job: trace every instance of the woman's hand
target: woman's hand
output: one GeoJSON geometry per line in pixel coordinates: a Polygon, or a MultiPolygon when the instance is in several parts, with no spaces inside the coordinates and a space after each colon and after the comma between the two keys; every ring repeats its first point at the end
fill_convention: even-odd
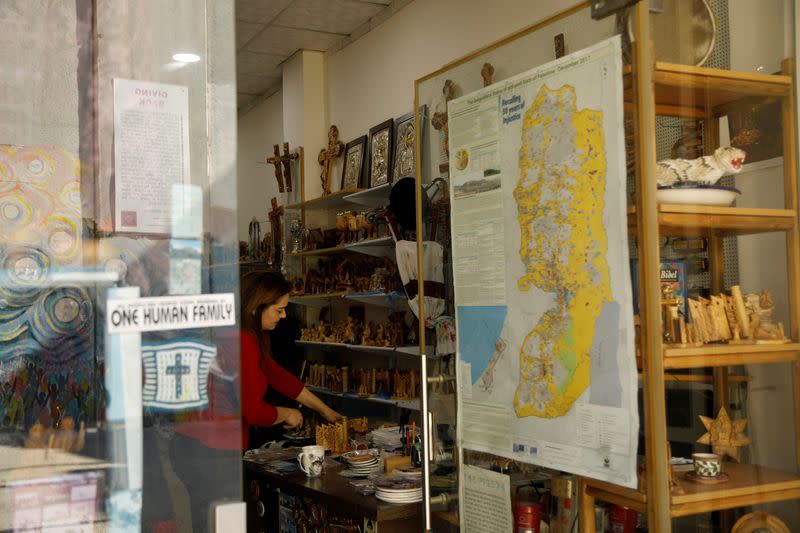
{"type": "Polygon", "coordinates": [[[328,408],[323,412],[321,414],[327,421],[332,423],[341,420],[344,416],[332,409],[328,408]]]}
{"type": "Polygon", "coordinates": [[[282,421],[284,429],[290,429],[299,428],[303,423],[303,417],[301,412],[296,409],[283,407],[279,407],[279,421],[282,421]]]}

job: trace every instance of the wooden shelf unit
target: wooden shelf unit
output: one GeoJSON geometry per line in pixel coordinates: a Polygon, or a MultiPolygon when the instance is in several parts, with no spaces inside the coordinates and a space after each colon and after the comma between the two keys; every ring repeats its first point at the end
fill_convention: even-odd
{"type": "Polygon", "coordinates": [[[701,347],[681,348],[665,346],[664,351],[664,369],[680,369],[718,367],[724,367],[734,365],[743,365],[789,363],[800,361],[800,343],[781,344],[724,345],[706,345],[701,347]]]}
{"type": "MultiPolygon", "coordinates": [[[[628,208],[629,231],[637,236],[640,254],[642,355],[645,361],[642,382],[644,389],[644,430],[646,445],[646,480],[635,490],[584,477],[579,478],[579,509],[582,533],[595,533],[594,503],[598,500],[620,505],[648,514],[648,531],[659,533],[672,531],[671,518],[800,498],[800,476],[795,472],[784,472],[753,465],[725,463],[722,470],[731,476],[726,484],[700,485],[679,477],[680,490],[670,491],[666,424],[665,383],[669,380],[665,370],[712,367],[716,406],[726,404],[729,365],[791,364],[795,420],[800,412],[800,232],[798,228],[797,142],[793,60],[786,60],[780,75],[760,74],[653,62],[652,48],[637,43],[649,43],[649,16],[647,2],[636,5],[634,21],[635,45],[634,64],[639,74],[632,77],[630,66],[625,77],[626,110],[636,110],[637,148],[637,208],[628,208]],[[786,335],[794,341],[788,344],[706,345],[695,348],[670,347],[661,343],[660,291],[653,271],[659,266],[658,236],[708,236],[713,293],[722,289],[722,247],[720,237],[758,234],[783,231],[786,235],[789,314],[786,335]],[[655,171],[655,115],[705,119],[705,147],[708,154],[719,144],[717,118],[728,113],[736,103],[743,101],[780,101],[783,130],[783,161],[784,209],[766,209],[658,204],[656,198],[655,171]]],[[[796,441],[797,469],[800,465],[800,426],[784,436],[796,441]]]]}
{"type": "MultiPolygon", "coordinates": [[[[673,493],[670,498],[670,517],[677,517],[773,502],[800,498],[800,476],[794,473],[776,470],[754,465],[730,463],[726,462],[722,468],[730,477],[730,482],[719,484],[702,484],[686,480],[681,472],[677,473],[678,484],[683,493],[673,493]]],[[[625,506],[641,512],[647,512],[647,498],[643,491],[630,489],[605,482],[583,478],[581,481],[583,493],[594,499],[625,506]]]]}
{"type": "MultiPolygon", "coordinates": [[[[781,231],[787,231],[793,228],[797,217],[797,211],[793,209],[769,209],[667,204],[659,204],[657,215],[660,234],[669,236],[718,237],[748,235],[781,231]]],[[[632,205],[628,210],[629,232],[636,233],[636,209],[632,205]]]]}

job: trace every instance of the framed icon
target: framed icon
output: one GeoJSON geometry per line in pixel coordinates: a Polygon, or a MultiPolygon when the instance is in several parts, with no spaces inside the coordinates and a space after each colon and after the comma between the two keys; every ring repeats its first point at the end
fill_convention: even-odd
{"type": "Polygon", "coordinates": [[[392,163],[393,133],[394,119],[389,119],[369,129],[369,188],[392,182],[392,163]]]}

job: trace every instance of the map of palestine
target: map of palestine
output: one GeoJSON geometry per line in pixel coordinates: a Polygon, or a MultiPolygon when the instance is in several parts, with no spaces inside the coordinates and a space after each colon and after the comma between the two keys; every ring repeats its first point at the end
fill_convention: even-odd
{"type": "Polygon", "coordinates": [[[590,383],[590,351],[593,333],[604,304],[612,298],[607,260],[608,242],[602,219],[606,181],[606,161],[601,111],[591,109],[577,110],[575,88],[567,84],[553,91],[544,84],[523,117],[519,158],[520,179],[514,190],[521,235],[519,253],[526,273],[518,280],[518,291],[525,292],[535,287],[554,296],[553,303],[525,337],[520,349],[520,375],[514,398],[514,409],[518,417],[533,416],[551,418],[565,415],[590,383]]]}

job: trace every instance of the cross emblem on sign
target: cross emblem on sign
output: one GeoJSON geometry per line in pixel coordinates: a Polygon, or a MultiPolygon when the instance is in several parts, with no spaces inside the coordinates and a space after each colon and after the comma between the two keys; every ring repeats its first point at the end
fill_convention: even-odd
{"type": "Polygon", "coordinates": [[[176,382],[175,391],[177,399],[182,397],[182,377],[191,373],[191,369],[189,365],[181,365],[182,357],[180,353],[175,354],[175,365],[166,367],[166,373],[169,375],[174,375],[176,382]]]}

